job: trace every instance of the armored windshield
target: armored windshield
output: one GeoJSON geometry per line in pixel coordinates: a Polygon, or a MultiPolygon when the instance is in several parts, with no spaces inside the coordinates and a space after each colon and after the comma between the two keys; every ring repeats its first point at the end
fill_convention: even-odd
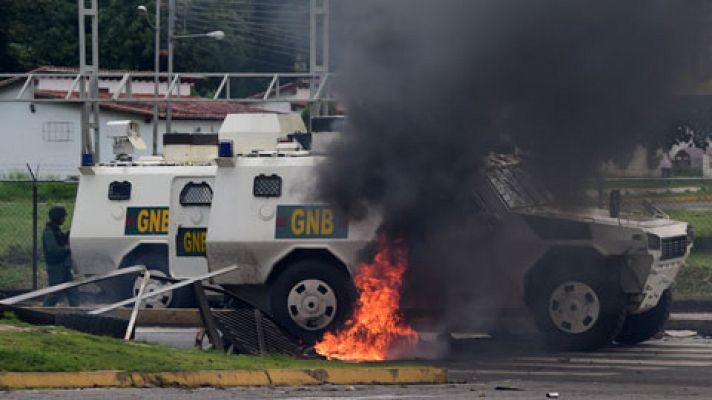
{"type": "Polygon", "coordinates": [[[551,203],[552,198],[542,184],[536,180],[517,165],[510,165],[490,168],[487,173],[487,178],[499,196],[510,209],[529,207],[551,203]]]}

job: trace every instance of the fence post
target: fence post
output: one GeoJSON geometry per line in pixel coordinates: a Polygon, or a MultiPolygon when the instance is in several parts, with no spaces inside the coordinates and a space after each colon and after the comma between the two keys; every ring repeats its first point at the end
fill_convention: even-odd
{"type": "Polygon", "coordinates": [[[597,191],[598,196],[597,203],[597,207],[600,209],[604,208],[604,178],[600,175],[596,175],[597,191]]]}
{"type": "Polygon", "coordinates": [[[38,204],[37,179],[28,162],[27,167],[32,179],[32,201],[33,207],[32,214],[32,247],[33,245],[32,254],[32,286],[35,291],[38,287],[38,242],[37,238],[38,232],[38,204]]]}

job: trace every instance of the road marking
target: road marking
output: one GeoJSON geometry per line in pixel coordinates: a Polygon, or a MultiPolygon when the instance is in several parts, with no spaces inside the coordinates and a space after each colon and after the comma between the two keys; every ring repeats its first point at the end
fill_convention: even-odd
{"type": "MultiPolygon", "coordinates": [[[[683,353],[672,351],[666,352],[658,352],[622,353],[595,353],[585,354],[585,358],[608,359],[606,358],[619,359],[634,359],[638,360],[657,359],[675,359],[698,360],[712,360],[712,354],[683,353]]],[[[582,353],[568,353],[564,355],[556,355],[560,360],[564,361],[569,358],[581,357],[582,353]]]]}
{"type": "Polygon", "coordinates": [[[461,370],[452,370],[451,368],[450,373],[469,373],[473,374],[502,375],[533,376],[568,376],[591,377],[616,376],[621,374],[618,372],[582,372],[560,371],[527,371],[507,369],[483,369],[461,370]]]}
{"type": "Polygon", "coordinates": [[[703,350],[710,350],[712,347],[712,341],[706,340],[702,343],[686,343],[668,342],[660,341],[652,343],[648,343],[636,345],[636,348],[647,349],[663,347],[686,348],[695,348],[703,350]]]}
{"type": "Polygon", "coordinates": [[[655,359],[645,360],[623,359],[573,357],[564,359],[563,361],[561,357],[521,357],[517,360],[527,361],[544,362],[591,364],[608,364],[631,365],[656,366],[679,367],[712,367],[712,362],[684,360],[659,360],[655,359]]]}
{"type": "Polygon", "coordinates": [[[350,397],[346,392],[340,392],[344,394],[337,397],[289,397],[289,400],[313,400],[317,398],[320,400],[340,400],[345,398],[353,400],[378,400],[385,399],[383,400],[392,399],[419,399],[440,398],[451,397],[451,394],[433,395],[396,395],[392,394],[382,395],[362,396],[364,395],[350,397]]]}
{"type": "Polygon", "coordinates": [[[487,375],[507,375],[521,377],[531,376],[556,377],[600,377],[669,370],[682,367],[697,368],[712,368],[712,343],[702,345],[685,343],[677,344],[654,342],[640,346],[632,347],[611,347],[598,352],[560,353],[549,354],[533,353],[511,353],[507,355],[489,357],[485,354],[480,358],[453,365],[449,372],[487,375]]]}
{"type": "Polygon", "coordinates": [[[527,367],[540,368],[575,369],[611,369],[629,371],[660,371],[669,369],[669,368],[657,366],[636,366],[614,365],[588,365],[578,364],[556,363],[556,364],[532,362],[510,362],[512,363],[500,364],[495,365],[500,366],[527,367]]]}
{"type": "MultiPolygon", "coordinates": [[[[657,347],[658,348],[615,348],[603,350],[592,354],[624,354],[657,353],[674,353],[697,354],[712,354],[712,347],[700,348],[701,349],[679,348],[657,347]]],[[[579,353],[562,353],[563,355],[568,354],[581,354],[579,353]]]]}

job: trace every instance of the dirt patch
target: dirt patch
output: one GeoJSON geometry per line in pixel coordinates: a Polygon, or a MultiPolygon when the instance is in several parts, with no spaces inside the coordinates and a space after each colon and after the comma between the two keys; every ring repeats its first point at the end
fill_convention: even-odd
{"type": "Polygon", "coordinates": [[[0,332],[25,332],[30,331],[26,328],[9,325],[0,325],[0,332]]]}

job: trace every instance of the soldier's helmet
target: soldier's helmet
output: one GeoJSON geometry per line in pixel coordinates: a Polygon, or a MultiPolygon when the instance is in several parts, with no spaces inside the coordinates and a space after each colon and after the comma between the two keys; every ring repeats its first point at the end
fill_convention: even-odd
{"type": "Polygon", "coordinates": [[[63,220],[62,219],[66,217],[67,213],[65,207],[62,205],[55,205],[50,208],[48,213],[49,215],[49,220],[54,223],[59,223],[63,220]]]}

